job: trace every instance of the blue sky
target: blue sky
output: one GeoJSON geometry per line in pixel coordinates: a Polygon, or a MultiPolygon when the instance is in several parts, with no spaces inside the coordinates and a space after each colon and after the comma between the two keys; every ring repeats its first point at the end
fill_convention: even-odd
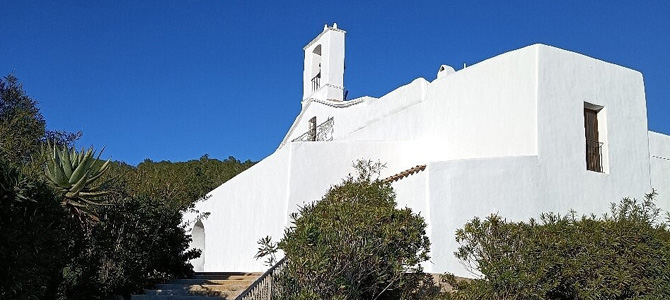
{"type": "Polygon", "coordinates": [[[322,30],[324,23],[336,22],[347,31],[345,85],[351,98],[367,95],[380,96],[418,77],[433,79],[439,66],[445,64],[460,68],[508,51],[536,43],[543,43],[581,53],[640,71],[644,74],[650,129],[670,134],[670,1],[461,1],[285,1],[18,1],[0,0],[0,74],[14,73],[23,83],[28,94],[38,101],[49,128],[84,132],[79,145],[106,146],[105,156],[135,164],[145,159],[180,161],[195,159],[206,153],[215,158],[261,159],[274,151],[300,110],[303,53],[301,48],[322,30]]]}

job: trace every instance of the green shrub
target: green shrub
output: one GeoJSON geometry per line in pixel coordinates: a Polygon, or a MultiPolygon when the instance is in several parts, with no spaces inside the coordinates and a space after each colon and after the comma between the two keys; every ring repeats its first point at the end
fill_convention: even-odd
{"type": "Polygon", "coordinates": [[[13,166],[20,166],[30,161],[31,156],[39,151],[41,144],[41,140],[44,136],[46,132],[46,123],[37,106],[37,102],[26,95],[22,85],[12,73],[0,79],[0,156],[9,164],[13,166]]]}
{"type": "Polygon", "coordinates": [[[389,184],[372,178],[380,169],[382,165],[358,161],[357,166],[359,173],[357,177],[349,176],[341,183],[332,187],[320,201],[306,205],[290,216],[294,225],[287,229],[279,245],[287,257],[287,264],[282,280],[286,294],[282,297],[292,299],[413,299],[421,298],[419,294],[432,289],[432,279],[422,271],[420,263],[428,260],[430,243],[425,231],[426,224],[423,218],[408,208],[397,209],[393,190],[389,184]]]}
{"type": "Polygon", "coordinates": [[[66,248],[69,230],[75,225],[69,219],[49,187],[44,183],[25,177],[15,167],[10,167],[4,159],[0,158],[0,299],[38,299],[53,298],[60,278],[60,270],[66,262],[67,256],[66,248]]]}
{"type": "MultiPolygon", "coordinates": [[[[180,225],[182,211],[194,200],[200,197],[210,185],[201,185],[199,180],[211,174],[224,173],[219,179],[227,179],[253,164],[232,159],[222,162],[202,157],[199,162],[205,171],[188,172],[191,165],[179,164],[181,172],[156,168],[136,176],[125,176],[130,165],[114,164],[117,172],[113,174],[102,174],[102,182],[114,177],[113,193],[107,195],[107,190],[98,193],[90,188],[98,174],[90,173],[77,176],[73,161],[74,152],[59,151],[58,162],[41,155],[40,150],[51,140],[60,149],[68,149],[82,134],[46,130],[46,124],[34,100],[27,96],[18,80],[12,74],[0,79],[0,299],[109,299],[117,295],[129,296],[133,292],[156,282],[188,274],[192,270],[188,260],[198,255],[196,251],[184,253],[190,240],[180,225]],[[89,208],[100,220],[94,222],[69,213],[61,204],[66,197],[65,207],[90,210],[84,206],[90,197],[105,194],[105,206],[95,205],[89,208]],[[46,183],[45,165],[60,188],[60,199],[46,183]],[[83,180],[64,181],[63,176],[71,172],[69,179],[78,178],[83,180]],[[155,185],[152,177],[161,177],[159,183],[155,185]],[[143,192],[156,190],[160,193],[143,192]]],[[[90,156],[82,161],[95,170],[105,169],[102,162],[90,156]]]]}
{"type": "Polygon", "coordinates": [[[455,254],[476,273],[481,274],[483,278],[469,282],[454,283],[452,275],[450,281],[460,290],[452,295],[455,299],[629,299],[633,298],[660,299],[670,298],[670,233],[665,224],[658,222],[659,211],[653,203],[654,194],[649,194],[642,202],[632,199],[624,199],[618,204],[612,204],[611,213],[601,217],[591,216],[576,217],[574,212],[566,217],[550,213],[541,215],[539,222],[532,219],[528,222],[510,222],[496,215],[490,216],[483,221],[476,218],[457,231],[456,240],[461,245],[455,254]]]}
{"type": "MultiPolygon", "coordinates": [[[[62,299],[106,299],[113,295],[121,295],[127,298],[133,293],[138,292],[143,288],[168,279],[189,276],[192,272],[192,267],[187,261],[200,255],[198,250],[187,251],[191,236],[186,235],[181,224],[182,211],[178,208],[167,205],[162,201],[146,197],[142,198],[124,197],[116,200],[112,199],[108,200],[112,205],[99,207],[96,212],[101,220],[91,223],[83,243],[73,259],[63,270],[64,280],[60,290],[62,299]]],[[[118,194],[111,197],[120,197],[118,194]]]]}

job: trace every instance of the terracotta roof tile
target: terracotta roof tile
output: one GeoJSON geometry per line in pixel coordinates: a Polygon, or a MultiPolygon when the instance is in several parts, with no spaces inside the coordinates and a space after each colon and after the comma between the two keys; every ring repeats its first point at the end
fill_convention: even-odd
{"type": "Polygon", "coordinates": [[[426,165],[418,165],[414,167],[403,171],[394,175],[388,177],[382,180],[383,182],[387,182],[391,183],[397,181],[414,174],[422,171],[426,169],[426,165]]]}

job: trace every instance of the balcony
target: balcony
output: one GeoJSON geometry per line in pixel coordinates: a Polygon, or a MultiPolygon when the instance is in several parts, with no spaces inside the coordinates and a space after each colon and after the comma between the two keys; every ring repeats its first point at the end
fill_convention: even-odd
{"type": "Polygon", "coordinates": [[[315,91],[319,89],[320,87],[320,83],[321,73],[319,72],[318,74],[311,79],[312,85],[312,91],[315,91]]]}
{"type": "Polygon", "coordinates": [[[596,141],[586,140],[586,158],[587,170],[598,172],[603,172],[602,153],[602,147],[603,143],[596,141]]]}
{"type": "Polygon", "coordinates": [[[324,122],[304,133],[291,141],[292,142],[318,141],[333,141],[334,123],[334,119],[331,117],[324,122]]]}

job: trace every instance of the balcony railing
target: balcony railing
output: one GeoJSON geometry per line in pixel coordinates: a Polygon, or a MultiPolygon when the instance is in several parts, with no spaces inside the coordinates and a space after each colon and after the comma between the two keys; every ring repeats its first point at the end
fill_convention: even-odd
{"type": "Polygon", "coordinates": [[[310,130],[302,134],[296,138],[292,140],[292,142],[319,141],[333,141],[334,123],[334,119],[331,117],[324,122],[316,126],[316,130],[310,130]]]}
{"type": "Polygon", "coordinates": [[[597,141],[593,141],[587,140],[586,143],[586,158],[587,170],[598,172],[603,172],[602,155],[602,147],[603,143],[597,141]]]}
{"type": "Polygon", "coordinates": [[[319,89],[320,87],[320,83],[321,73],[319,72],[318,74],[311,79],[312,85],[312,91],[315,91],[319,89]]]}

